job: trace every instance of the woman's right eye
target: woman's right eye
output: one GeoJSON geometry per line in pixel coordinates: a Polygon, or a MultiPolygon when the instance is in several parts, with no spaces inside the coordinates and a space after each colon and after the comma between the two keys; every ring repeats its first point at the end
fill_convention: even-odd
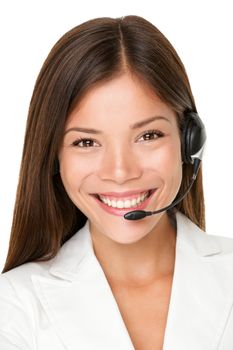
{"type": "Polygon", "coordinates": [[[97,147],[93,145],[95,142],[96,141],[92,139],[80,138],[78,139],[72,143],[73,146],[82,148],[97,147]]]}

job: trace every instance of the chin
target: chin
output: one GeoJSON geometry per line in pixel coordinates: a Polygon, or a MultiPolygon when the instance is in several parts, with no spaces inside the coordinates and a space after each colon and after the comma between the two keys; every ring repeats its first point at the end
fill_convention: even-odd
{"type": "Polygon", "coordinates": [[[99,230],[104,236],[113,241],[120,244],[132,244],[137,242],[146,237],[155,227],[159,220],[159,218],[146,217],[148,218],[136,221],[129,221],[127,220],[123,221],[119,224],[110,223],[110,225],[106,225],[104,229],[102,226],[103,224],[99,226],[99,230]]]}

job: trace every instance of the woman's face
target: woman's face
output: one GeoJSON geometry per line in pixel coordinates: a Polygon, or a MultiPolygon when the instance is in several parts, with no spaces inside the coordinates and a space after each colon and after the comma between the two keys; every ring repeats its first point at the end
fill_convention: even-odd
{"type": "Polygon", "coordinates": [[[153,211],[168,205],[173,201],[179,190],[182,178],[182,171],[181,148],[178,128],[175,114],[146,84],[127,74],[125,74],[106,83],[101,84],[91,89],[82,99],[70,114],[65,127],[63,142],[59,152],[60,172],[62,181],[68,195],[74,204],[86,215],[90,222],[91,233],[98,232],[119,243],[132,243],[141,239],[154,229],[162,216],[168,214],[164,212],[136,221],[130,221],[123,218],[124,213],[138,209],[153,211]]]}

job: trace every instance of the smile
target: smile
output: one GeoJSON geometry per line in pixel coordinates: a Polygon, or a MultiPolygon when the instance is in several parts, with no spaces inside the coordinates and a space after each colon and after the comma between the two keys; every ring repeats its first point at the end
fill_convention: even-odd
{"type": "Polygon", "coordinates": [[[96,194],[92,196],[97,200],[101,208],[110,213],[116,215],[123,215],[131,209],[134,208],[143,210],[148,204],[152,196],[156,190],[157,189],[154,189],[136,194],[124,198],[112,195],[110,196],[105,196],[96,194]]]}
{"type": "Polygon", "coordinates": [[[144,201],[145,201],[145,199],[149,197],[150,193],[150,191],[148,191],[134,198],[130,199],[116,199],[118,198],[111,199],[107,197],[101,196],[99,196],[99,199],[104,203],[111,207],[116,208],[122,209],[123,208],[132,208],[138,205],[144,201]]]}

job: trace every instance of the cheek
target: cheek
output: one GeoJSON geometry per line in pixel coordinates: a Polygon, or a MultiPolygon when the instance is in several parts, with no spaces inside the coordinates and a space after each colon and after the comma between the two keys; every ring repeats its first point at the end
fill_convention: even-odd
{"type": "Polygon", "coordinates": [[[167,184],[171,186],[171,189],[174,189],[174,191],[177,191],[181,185],[183,168],[182,165],[182,159],[181,155],[180,144],[173,143],[164,152],[163,157],[163,161],[161,158],[161,167],[162,175],[167,184]]]}
{"type": "Polygon", "coordinates": [[[177,193],[180,187],[182,179],[182,170],[183,172],[181,153],[180,144],[179,140],[173,140],[173,141],[165,144],[161,147],[157,149],[149,155],[149,153],[145,159],[146,164],[145,164],[144,168],[149,169],[151,173],[156,179],[157,183],[161,185],[161,189],[166,189],[172,196],[177,193]]]}
{"type": "Polygon", "coordinates": [[[85,181],[85,180],[93,171],[94,164],[93,163],[86,160],[85,157],[77,157],[77,155],[73,154],[63,154],[60,159],[60,172],[62,181],[67,191],[80,188],[85,181]]]}
{"type": "Polygon", "coordinates": [[[147,168],[154,168],[154,170],[156,170],[160,173],[173,173],[182,166],[181,153],[180,145],[179,141],[173,140],[175,141],[167,143],[160,147],[147,153],[146,157],[144,157],[144,161],[146,165],[147,168]]]}

